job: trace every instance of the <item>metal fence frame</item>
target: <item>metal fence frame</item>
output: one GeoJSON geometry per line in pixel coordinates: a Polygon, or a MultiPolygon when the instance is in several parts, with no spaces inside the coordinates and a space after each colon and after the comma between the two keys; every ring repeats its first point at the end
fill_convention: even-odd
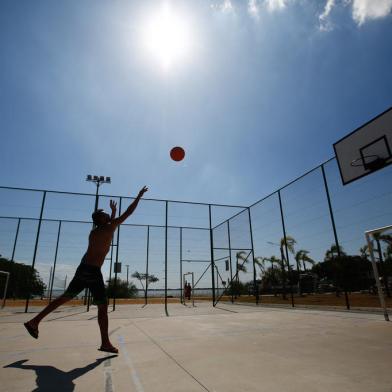
{"type": "MultiPolygon", "coordinates": [[[[252,226],[252,208],[261,203],[272,196],[278,196],[280,221],[285,246],[280,246],[282,262],[282,272],[287,268],[291,299],[291,307],[295,306],[292,283],[292,273],[290,265],[290,255],[288,250],[284,206],[282,202],[281,191],[312,173],[318,172],[323,181],[325,195],[327,202],[330,225],[338,254],[340,258],[340,244],[335,221],[334,211],[327,178],[325,171],[325,165],[335,160],[335,158],[331,158],[288,183],[249,206],[243,206],[223,204],[193,202],[173,200],[151,199],[141,199],[147,201],[154,201],[164,203],[165,213],[165,225],[141,224],[124,224],[117,228],[117,232],[113,237],[110,254],[110,280],[111,276],[113,259],[116,264],[119,260],[120,234],[121,226],[141,226],[146,228],[147,236],[146,263],[146,275],[149,270],[149,248],[150,228],[157,227],[165,229],[165,249],[164,253],[165,275],[165,296],[164,301],[165,311],[168,316],[168,228],[179,229],[180,237],[180,281],[182,281],[182,262],[198,260],[187,260],[183,258],[182,245],[183,230],[205,230],[209,231],[210,260],[201,260],[210,263],[211,271],[212,305],[216,306],[229,286],[216,298],[215,272],[220,272],[215,270],[215,261],[219,261],[213,253],[217,250],[227,250],[229,254],[225,257],[230,264],[230,279],[232,283],[238,275],[238,271],[233,276],[231,251],[238,250],[231,243],[231,222],[241,214],[247,215],[249,241],[250,247],[245,250],[249,251],[248,257],[252,261],[253,273],[253,286],[256,306],[262,302],[256,275],[256,269],[254,245],[254,234],[252,226]],[[171,203],[207,206],[209,227],[174,226],[168,224],[169,208],[171,203]],[[212,223],[212,207],[223,207],[240,209],[241,210],[213,227],[212,223]],[[223,225],[227,225],[228,248],[214,247],[214,231],[223,225]]],[[[20,224],[22,220],[33,220],[38,222],[31,268],[34,269],[36,260],[42,222],[49,221],[58,222],[58,230],[56,248],[53,269],[53,277],[56,268],[57,254],[62,222],[83,223],[92,223],[87,221],[46,219],[43,215],[47,195],[53,193],[58,194],[82,196],[109,197],[119,199],[119,213],[121,213],[123,199],[135,199],[131,197],[102,194],[98,196],[94,194],[36,189],[0,186],[0,190],[4,189],[22,191],[40,192],[42,196],[39,218],[33,218],[17,216],[4,216],[0,218],[18,220],[12,254],[13,261],[19,233],[20,224]]],[[[351,309],[347,289],[343,287],[346,309],[351,309]]],[[[28,311],[30,296],[26,297],[25,312],[28,311]]],[[[148,284],[146,284],[145,306],[148,302],[148,284]]],[[[116,291],[117,274],[116,270],[114,280],[114,293],[116,291]]],[[[113,311],[116,307],[116,295],[114,294],[113,303],[113,311]]],[[[180,301],[183,297],[182,287],[180,283],[180,301]]],[[[234,302],[233,294],[231,294],[231,302],[234,302]]],[[[50,292],[50,299],[52,292],[52,286],[50,292]]]]}

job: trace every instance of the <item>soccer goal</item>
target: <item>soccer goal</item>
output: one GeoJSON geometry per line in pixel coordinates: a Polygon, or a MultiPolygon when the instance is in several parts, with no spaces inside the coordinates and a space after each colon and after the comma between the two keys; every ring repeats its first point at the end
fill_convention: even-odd
{"type": "Polygon", "coordinates": [[[0,275],[5,275],[6,277],[6,281],[3,294],[2,306],[0,307],[4,308],[6,300],[6,296],[7,292],[9,279],[10,273],[5,271],[0,271],[0,275]]]}
{"type": "MultiPolygon", "coordinates": [[[[384,313],[384,317],[386,321],[389,321],[389,317],[387,309],[382,286],[380,280],[382,279],[379,275],[378,269],[374,252],[379,252],[379,258],[381,258],[382,252],[380,248],[377,251],[374,246],[375,241],[379,243],[380,237],[388,241],[389,236],[381,236],[392,230],[392,225],[387,226],[371,230],[365,232],[365,235],[370,255],[375,281],[377,287],[380,303],[383,309],[384,313]]],[[[389,284],[388,279],[384,279],[384,285],[386,290],[388,290],[388,286],[389,284]]],[[[389,246],[392,246],[392,240],[389,244],[389,246]]]]}

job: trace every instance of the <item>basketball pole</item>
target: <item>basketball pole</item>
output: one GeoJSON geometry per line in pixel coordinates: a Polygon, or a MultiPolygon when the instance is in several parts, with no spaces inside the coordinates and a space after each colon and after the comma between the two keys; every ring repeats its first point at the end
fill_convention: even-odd
{"type": "MultiPolygon", "coordinates": [[[[335,244],[337,248],[338,257],[340,258],[341,257],[340,246],[338,239],[336,227],[334,217],[331,200],[330,198],[329,189],[325,172],[324,165],[322,163],[321,168],[324,184],[329,209],[330,217],[334,235],[335,243],[335,244]]],[[[347,310],[350,310],[350,305],[345,283],[344,282],[344,287],[343,287],[345,295],[346,306],[347,310]]]]}

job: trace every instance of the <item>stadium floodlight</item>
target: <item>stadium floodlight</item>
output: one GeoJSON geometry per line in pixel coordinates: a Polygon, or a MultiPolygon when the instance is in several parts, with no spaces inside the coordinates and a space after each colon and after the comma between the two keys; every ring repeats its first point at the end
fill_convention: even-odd
{"type": "Polygon", "coordinates": [[[104,183],[111,183],[111,178],[109,177],[94,175],[88,174],[86,178],[86,181],[89,182],[94,182],[96,185],[96,190],[95,207],[94,211],[96,211],[98,208],[98,198],[99,186],[104,183]]]}

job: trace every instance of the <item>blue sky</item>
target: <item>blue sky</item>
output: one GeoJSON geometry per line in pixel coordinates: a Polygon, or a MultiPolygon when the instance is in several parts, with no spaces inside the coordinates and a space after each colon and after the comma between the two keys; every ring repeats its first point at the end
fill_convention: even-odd
{"type": "MultiPolygon", "coordinates": [[[[94,192],[93,185],[85,182],[85,174],[112,176],[112,184],[101,189],[103,193],[133,196],[145,184],[151,188],[145,197],[248,205],[333,156],[333,143],[362,124],[390,107],[392,100],[392,0],[345,0],[157,1],[72,1],[61,2],[43,1],[2,1],[0,7],[0,44],[3,52],[0,67],[1,185],[81,192],[94,192]],[[167,65],[146,43],[145,31],[166,10],[175,16],[175,23],[187,40],[179,44],[182,49],[167,65]],[[170,161],[169,150],[176,145],[184,146],[187,154],[183,163],[170,161]]],[[[385,172],[343,189],[333,163],[327,169],[336,208],[342,214],[336,219],[344,247],[354,253],[363,242],[363,229],[391,222],[384,212],[388,199],[374,191],[385,184],[385,172]],[[358,219],[365,201],[372,219],[358,219]],[[368,204],[377,196],[381,203],[368,204]]],[[[310,249],[319,260],[333,240],[320,177],[310,177],[301,190],[292,189],[282,193],[286,208],[288,232],[300,241],[297,247],[310,249]],[[310,232],[309,221],[316,222],[318,230],[310,232]],[[305,224],[298,224],[298,210],[305,224]],[[310,234],[320,238],[310,240],[310,234]]],[[[254,225],[256,254],[269,255],[277,251],[265,241],[276,242],[282,236],[276,200],[270,200],[253,213],[263,216],[254,225]]],[[[1,216],[29,216],[29,207],[37,217],[41,197],[24,195],[25,200],[14,198],[15,211],[3,202],[1,216]]],[[[79,261],[90,225],[79,229],[64,227],[68,243],[67,259],[73,246],[72,264],[79,261]]],[[[43,263],[52,263],[57,228],[48,224],[42,235],[43,263]]],[[[75,208],[64,202],[68,219],[88,219],[90,200],[75,199],[75,208]]],[[[36,229],[26,226],[26,249],[19,258],[29,263],[36,229]]],[[[14,221],[3,233],[9,255],[15,228],[14,221]]],[[[133,220],[148,219],[155,214],[145,206],[133,220]]],[[[59,198],[47,211],[54,217],[62,202],[59,198]]],[[[180,209],[175,218],[180,220],[187,214],[180,209]]],[[[134,249],[123,247],[123,253],[134,254],[134,249]]],[[[47,279],[48,267],[41,273],[47,279]]],[[[140,253],[145,247],[139,240],[140,253]]]]}
{"type": "Polygon", "coordinates": [[[89,192],[93,187],[84,181],[86,173],[110,175],[114,183],[105,189],[107,193],[131,195],[145,184],[150,186],[149,197],[212,202],[249,204],[333,155],[332,143],[350,131],[389,107],[392,100],[392,44],[391,1],[342,1],[271,0],[267,1],[224,1],[170,2],[171,10],[190,28],[191,36],[187,59],[181,59],[165,72],[153,56],[147,55],[140,38],[143,25],[162,8],[160,1],[106,2],[102,1],[32,2],[2,1],[0,15],[2,58],[0,65],[0,116],[3,144],[0,170],[3,185],[89,192]],[[187,158],[179,165],[171,161],[167,153],[174,144],[186,148],[187,158]]]}

